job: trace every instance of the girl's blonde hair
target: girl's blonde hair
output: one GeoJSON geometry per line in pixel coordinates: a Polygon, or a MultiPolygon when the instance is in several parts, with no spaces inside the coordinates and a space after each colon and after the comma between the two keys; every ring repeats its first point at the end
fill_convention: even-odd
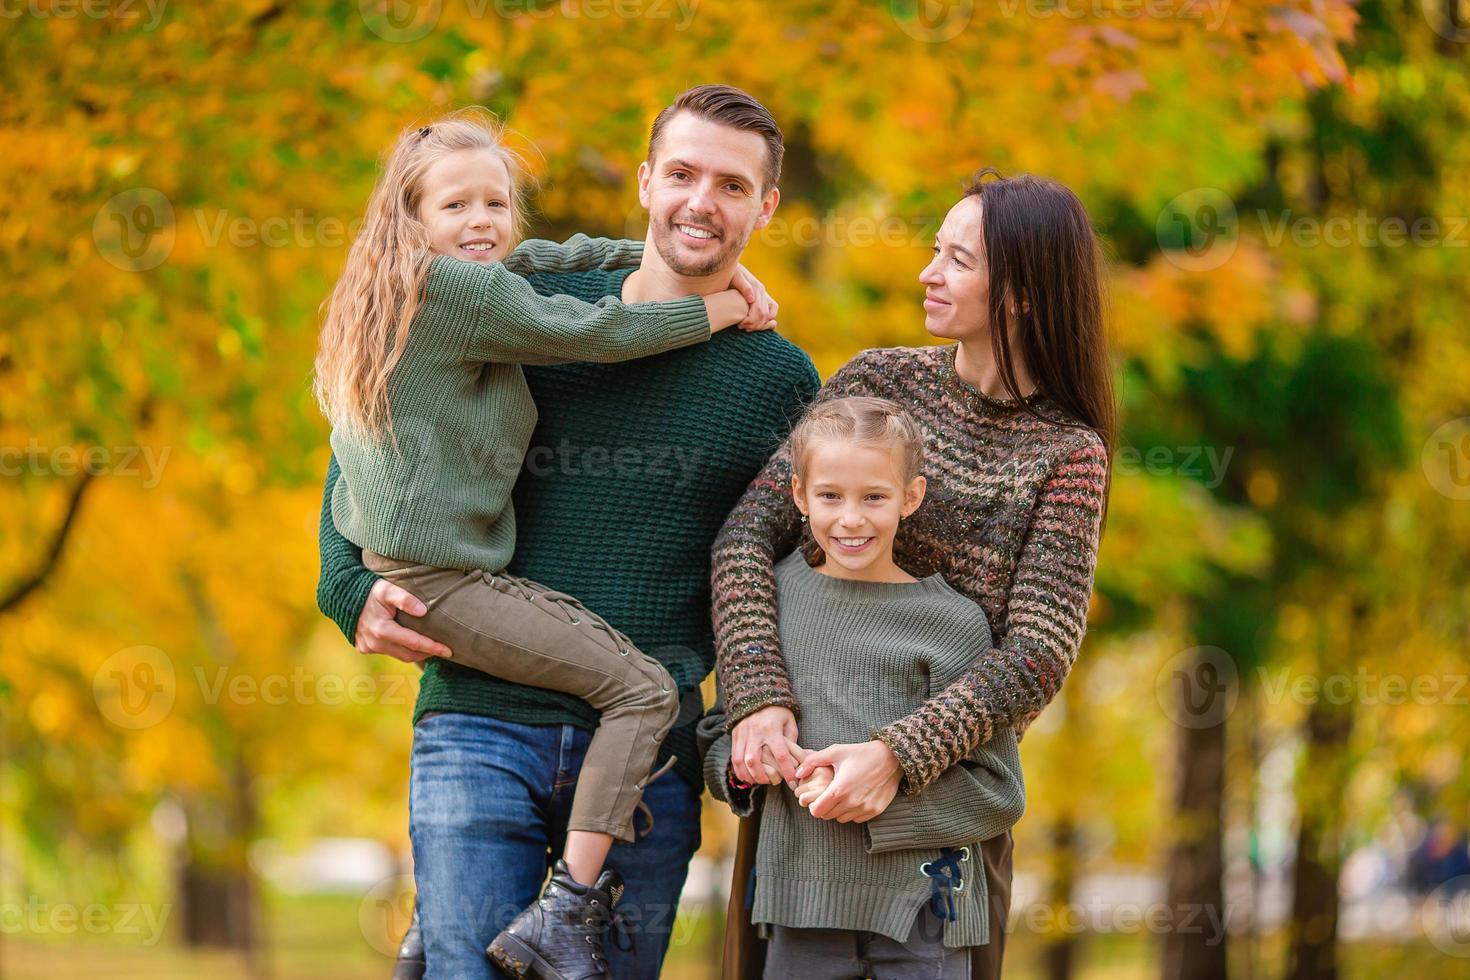
{"type": "Polygon", "coordinates": [[[506,129],[490,112],[473,107],[456,111],[425,126],[403,129],[387,156],[370,197],[363,224],[350,249],[343,272],[323,308],[324,316],[315,368],[314,390],[320,407],[333,426],[350,428],[366,434],[393,434],[388,409],[388,381],[405,348],[432,257],[427,229],[418,218],[425,174],[437,162],[455,151],[489,149],[505,162],[511,181],[511,209],[515,239],[522,237],[525,221],[524,188],[526,168],[520,155],[504,144],[506,129]]]}
{"type": "Polygon", "coordinates": [[[822,401],[812,406],[790,434],[789,441],[793,471],[798,478],[805,480],[807,460],[812,446],[818,442],[832,440],[883,449],[899,450],[902,469],[902,478],[905,485],[920,474],[923,461],[924,439],[920,428],[911,415],[895,402],[875,397],[855,396],[822,401]]]}

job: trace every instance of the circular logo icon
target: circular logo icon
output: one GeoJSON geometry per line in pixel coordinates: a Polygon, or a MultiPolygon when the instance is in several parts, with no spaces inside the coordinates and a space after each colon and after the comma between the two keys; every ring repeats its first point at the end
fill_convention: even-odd
{"type": "Polygon", "coordinates": [[[147,271],[161,265],[173,251],[176,234],[173,208],[168,198],[156,189],[141,187],[121,192],[107,201],[94,218],[93,237],[101,255],[111,264],[126,271],[147,271]]]}
{"type": "Polygon", "coordinates": [[[1182,727],[1201,729],[1221,725],[1234,709],[1238,697],[1237,668],[1229,654],[1217,647],[1203,646],[1182,651],[1171,658],[1157,674],[1155,689],[1156,697],[1165,715],[1182,727]]]}
{"type": "Polygon", "coordinates": [[[640,241],[646,240],[649,223],[649,215],[641,204],[635,204],[633,208],[627,213],[623,228],[623,238],[640,241]]]}
{"type": "Polygon", "coordinates": [[[1232,257],[1238,245],[1238,218],[1234,202],[1224,191],[1214,188],[1196,188],[1175,197],[1164,206],[1156,220],[1156,239],[1165,256],[1172,264],[1187,271],[1206,271],[1220,267],[1232,257]]]}
{"type": "Polygon", "coordinates": [[[437,26],[442,10],[442,0],[358,0],[359,13],[364,23],[371,32],[382,39],[394,43],[408,43],[422,39],[437,26]]]}
{"type": "Polygon", "coordinates": [[[1426,898],[1421,908],[1421,923],[1427,938],[1440,952],[1457,957],[1470,957],[1470,876],[1459,876],[1438,886],[1426,898]]]}
{"type": "Polygon", "coordinates": [[[951,40],[964,31],[973,18],[974,0],[890,0],[889,7],[890,15],[901,30],[913,39],[925,43],[941,43],[951,40]]]}
{"type": "Polygon", "coordinates": [[[379,881],[364,897],[359,907],[359,923],[363,936],[371,947],[385,956],[396,957],[399,945],[410,925],[415,905],[415,888],[413,875],[400,874],[379,881]]]}
{"type": "Polygon", "coordinates": [[[93,675],[94,698],[104,718],[121,728],[135,730],[148,728],[161,722],[172,709],[176,694],[176,679],[173,665],[169,657],[157,647],[139,645],[118,651],[107,658],[93,675]]]}
{"type": "Polygon", "coordinates": [[[1436,490],[1453,500],[1470,500],[1470,416],[1451,420],[1440,426],[1426,441],[1421,454],[1421,464],[1427,479],[1436,490]]]}
{"type": "Polygon", "coordinates": [[[1443,0],[1420,0],[1422,13],[1434,32],[1446,40],[1457,43],[1470,43],[1470,11],[1461,3],[1448,3],[1443,0]]]}

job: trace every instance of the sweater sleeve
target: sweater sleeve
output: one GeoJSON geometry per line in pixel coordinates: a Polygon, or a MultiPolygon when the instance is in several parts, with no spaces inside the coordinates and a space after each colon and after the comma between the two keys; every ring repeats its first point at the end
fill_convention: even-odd
{"type": "Polygon", "coordinates": [[[744,790],[731,783],[732,774],[729,767],[732,743],[731,735],[726,731],[724,702],[721,698],[712,709],[703,716],[696,726],[696,743],[702,755],[705,782],[712,796],[728,805],[738,817],[748,817],[753,813],[760,799],[762,786],[744,790]]]}
{"type": "MultiPolygon", "coordinates": [[[[794,549],[800,538],[800,516],[791,494],[791,462],[789,441],[783,439],[781,446],[747,488],[717,536],[712,552],[713,629],[715,634],[718,676],[728,698],[727,724],[732,727],[751,714],[768,706],[782,706],[800,714],[785,667],[778,633],[775,564],[794,549]]],[[[861,392],[855,368],[861,358],[860,354],[814,394],[814,402],[861,392]]]]}
{"type": "Polygon", "coordinates": [[[607,363],[643,357],[709,340],[711,327],[702,296],[697,295],[653,303],[627,304],[609,296],[591,304],[567,295],[540,296],[531,284],[501,263],[482,265],[439,256],[431,261],[422,311],[450,322],[470,325],[464,351],[465,360],[483,362],[546,364],[580,361],[607,363]]]}
{"type": "Polygon", "coordinates": [[[899,794],[885,811],[863,825],[865,847],[869,854],[911,848],[956,847],[989,839],[1014,827],[1024,812],[1026,800],[1016,735],[1007,727],[957,765],[946,770],[917,795],[899,794]]]}
{"type": "Polygon", "coordinates": [[[1005,633],[994,650],[912,714],[881,729],[873,736],[889,746],[902,768],[904,793],[916,794],[1004,727],[1023,728],[1053,699],[1072,666],[1083,638],[1094,577],[1107,473],[1106,451],[1099,437],[1091,433],[1086,443],[1061,460],[1040,489],[1014,573],[1005,633]]]}
{"type": "Polygon", "coordinates": [[[594,238],[581,234],[574,234],[563,243],[534,239],[523,242],[503,260],[505,267],[518,275],[525,277],[546,273],[570,273],[599,270],[613,270],[637,267],[641,262],[645,244],[641,241],[594,238]]]}
{"type": "Polygon", "coordinates": [[[356,624],[377,577],[363,565],[360,548],[339,533],[332,518],[332,496],[341,471],[333,454],[328,464],[319,525],[320,572],[317,588],[317,603],[320,610],[337,624],[350,643],[355,643],[356,624]]]}

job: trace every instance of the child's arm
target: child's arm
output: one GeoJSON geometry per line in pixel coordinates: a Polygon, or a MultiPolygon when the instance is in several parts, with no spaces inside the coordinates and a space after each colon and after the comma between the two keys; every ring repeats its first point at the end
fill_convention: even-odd
{"type": "Polygon", "coordinates": [[[503,264],[508,269],[523,277],[541,273],[564,273],[635,268],[641,264],[644,248],[643,241],[591,238],[580,233],[573,235],[563,243],[537,239],[524,241],[506,257],[503,264]]]}
{"type": "Polygon", "coordinates": [[[864,824],[864,847],[870,854],[912,848],[957,847],[988,839],[1012,828],[1025,810],[1025,793],[1015,732],[1006,728],[976,750],[967,760],[947,770],[916,795],[899,794],[884,812],[864,824]]]}
{"type": "Polygon", "coordinates": [[[712,332],[742,321],[749,307],[735,290],[645,304],[626,304],[608,297],[592,305],[569,296],[540,297],[530,283],[501,264],[480,265],[440,256],[431,261],[422,310],[470,325],[463,356],[469,361],[543,364],[576,361],[612,362],[644,357],[708,340],[712,332]]]}
{"type": "MultiPolygon", "coordinates": [[[[1003,729],[916,794],[900,793],[884,811],[864,825],[864,844],[871,853],[918,847],[956,847],[990,838],[1013,827],[1025,809],[1025,792],[1016,734],[1009,728],[1003,729]]],[[[970,655],[944,659],[945,667],[932,667],[929,679],[929,696],[953,683],[955,675],[972,668],[975,662],[995,652],[988,619],[978,605],[969,605],[963,629],[970,655]]]]}

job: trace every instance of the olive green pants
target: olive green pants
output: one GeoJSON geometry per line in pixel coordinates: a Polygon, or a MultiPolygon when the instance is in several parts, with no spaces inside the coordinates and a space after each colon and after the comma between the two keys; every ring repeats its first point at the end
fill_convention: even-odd
{"type": "Polygon", "coordinates": [[[581,699],[602,713],[600,723],[590,742],[576,787],[567,829],[607,833],[622,841],[634,841],[633,816],[648,782],[667,771],[672,759],[657,773],[651,773],[660,745],[678,716],[678,690],[665,666],[637,649],[626,637],[571,596],[504,572],[458,571],[399,561],[364,550],[363,561],[370,570],[418,597],[429,609],[423,618],[399,612],[397,621],[450,647],[451,661],[515,683],[567,693],[581,699]]]}

